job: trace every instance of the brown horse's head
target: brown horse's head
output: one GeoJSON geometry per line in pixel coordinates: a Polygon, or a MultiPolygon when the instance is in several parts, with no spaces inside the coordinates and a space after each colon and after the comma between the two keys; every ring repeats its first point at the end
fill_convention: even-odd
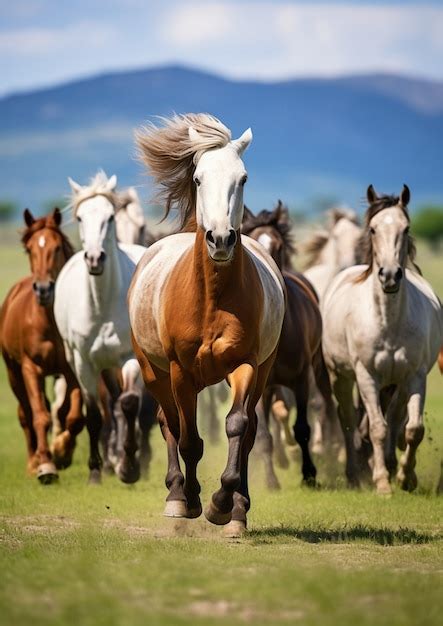
{"type": "Polygon", "coordinates": [[[29,209],[24,210],[24,220],[27,227],[22,236],[22,242],[30,259],[31,270],[33,279],[33,287],[38,303],[43,306],[50,306],[53,301],[55,281],[63,265],[74,252],[69,241],[59,228],[62,218],[59,208],[55,208],[53,212],[46,216],[35,219],[29,209]]]}
{"type": "Polygon", "coordinates": [[[290,269],[291,265],[291,256],[295,251],[291,233],[291,228],[288,210],[279,199],[277,206],[272,211],[262,210],[258,215],[254,215],[250,210],[245,207],[242,229],[242,233],[251,237],[261,243],[272,257],[280,269],[290,269]]]}

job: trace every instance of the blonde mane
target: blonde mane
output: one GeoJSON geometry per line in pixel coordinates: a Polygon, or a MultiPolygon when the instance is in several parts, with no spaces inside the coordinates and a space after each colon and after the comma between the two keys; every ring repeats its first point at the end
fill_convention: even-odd
{"type": "Polygon", "coordinates": [[[73,191],[70,195],[70,201],[68,206],[72,208],[75,216],[81,203],[88,199],[98,195],[102,195],[108,199],[113,205],[115,209],[118,205],[118,199],[115,191],[110,191],[105,187],[108,182],[108,178],[106,174],[103,170],[99,170],[94,177],[91,178],[88,185],[81,188],[81,190],[77,193],[73,191]]]}
{"type": "Polygon", "coordinates": [[[231,140],[231,131],[221,122],[217,118],[205,113],[189,113],[168,118],[161,118],[163,125],[158,127],[152,123],[136,132],[136,141],[141,159],[147,167],[150,174],[159,188],[155,201],[165,205],[165,219],[169,214],[171,209],[178,209],[181,230],[196,230],[195,214],[196,192],[193,177],[195,167],[203,153],[209,150],[226,146],[231,140]],[[189,136],[189,127],[196,129],[198,135],[192,139],[189,136]]]}

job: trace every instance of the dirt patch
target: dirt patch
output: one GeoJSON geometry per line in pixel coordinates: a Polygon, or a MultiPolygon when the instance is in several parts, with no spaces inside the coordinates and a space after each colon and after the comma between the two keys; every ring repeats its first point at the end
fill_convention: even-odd
{"type": "Polygon", "coordinates": [[[205,600],[199,600],[191,603],[183,609],[186,613],[195,617],[207,618],[211,617],[222,618],[232,617],[248,623],[258,620],[274,623],[277,621],[295,621],[303,619],[306,613],[300,610],[285,610],[268,612],[252,606],[243,606],[237,603],[224,600],[213,601],[205,600]]]}

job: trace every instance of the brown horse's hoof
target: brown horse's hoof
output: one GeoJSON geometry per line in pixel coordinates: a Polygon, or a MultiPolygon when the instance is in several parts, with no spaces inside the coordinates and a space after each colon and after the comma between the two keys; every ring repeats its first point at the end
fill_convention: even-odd
{"type": "Polygon", "coordinates": [[[72,463],[73,454],[75,445],[75,440],[73,444],[72,435],[67,431],[62,431],[54,440],[51,449],[54,463],[58,469],[67,469],[72,463]]]}
{"type": "Polygon", "coordinates": [[[308,477],[303,479],[302,482],[302,486],[305,487],[312,489],[316,489],[320,486],[317,482],[315,477],[311,476],[308,477]]]}
{"type": "Polygon", "coordinates": [[[188,517],[188,510],[185,501],[179,500],[172,500],[166,501],[165,508],[163,514],[165,517],[180,518],[184,518],[188,517]]]}
{"type": "Polygon", "coordinates": [[[100,485],[102,481],[101,478],[101,471],[98,469],[91,469],[90,472],[88,482],[89,485],[100,485]]]}
{"type": "Polygon", "coordinates": [[[122,462],[119,469],[118,474],[120,480],[126,484],[132,484],[136,482],[140,479],[140,467],[139,463],[137,459],[129,459],[125,457],[122,462]]]}
{"type": "Polygon", "coordinates": [[[230,511],[227,513],[223,513],[217,509],[212,500],[211,500],[210,504],[204,509],[204,514],[207,520],[211,523],[217,525],[224,525],[228,524],[231,520],[232,516],[232,512],[230,511]]]}
{"type": "Polygon", "coordinates": [[[226,538],[230,538],[234,539],[243,537],[247,531],[246,522],[238,520],[232,520],[223,528],[223,534],[226,538]]]}
{"type": "Polygon", "coordinates": [[[202,508],[201,505],[191,508],[187,508],[186,517],[189,519],[195,519],[201,516],[202,512],[202,508]]]}
{"type": "Polygon", "coordinates": [[[46,462],[48,463],[43,463],[38,466],[37,471],[37,477],[41,484],[48,485],[53,483],[58,480],[58,476],[57,471],[55,465],[51,462],[46,462]]]}
{"type": "Polygon", "coordinates": [[[401,468],[397,474],[397,479],[398,483],[402,490],[410,492],[414,491],[416,489],[418,482],[416,474],[414,470],[411,470],[407,475],[401,468]]]}

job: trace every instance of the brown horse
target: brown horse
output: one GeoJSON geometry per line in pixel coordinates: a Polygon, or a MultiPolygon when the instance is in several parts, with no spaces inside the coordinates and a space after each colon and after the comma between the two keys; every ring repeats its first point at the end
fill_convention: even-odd
{"type": "Polygon", "coordinates": [[[15,284],[9,292],[1,309],[0,322],[1,345],[11,387],[18,400],[18,416],[25,435],[28,455],[28,471],[36,474],[41,483],[49,484],[58,477],[56,468],[68,467],[71,462],[77,436],[83,426],[81,393],[76,380],[65,358],[64,348],[55,323],[53,313],[53,301],[55,281],[63,265],[73,254],[72,246],[60,229],[61,213],[56,209],[46,217],[35,219],[27,208],[23,214],[27,228],[22,235],[22,242],[29,257],[32,274],[15,284]],[[52,455],[48,443],[48,433],[51,423],[48,400],[45,394],[45,377],[61,373],[66,378],[67,392],[58,414],[63,430],[54,440],[52,455]]]}
{"type": "Polygon", "coordinates": [[[267,483],[270,488],[278,488],[279,484],[272,464],[272,440],[268,424],[272,398],[278,385],[290,388],[293,392],[296,400],[297,416],[294,428],[294,436],[302,451],[302,471],[304,484],[315,485],[316,469],[311,457],[309,448],[310,432],[307,413],[308,408],[310,371],[313,370],[315,381],[324,400],[328,419],[334,420],[335,412],[329,380],[321,349],[322,323],[317,297],[314,290],[306,278],[290,269],[290,256],[294,249],[291,238],[289,218],[287,209],[280,201],[273,211],[262,210],[256,217],[248,210],[242,228],[242,232],[255,239],[263,245],[274,259],[282,271],[287,293],[287,303],[277,355],[271,371],[263,398],[263,406],[264,420],[260,419],[261,412],[259,412],[259,426],[257,434],[257,444],[264,457],[267,483]]]}
{"type": "Polygon", "coordinates": [[[196,422],[197,394],[205,387],[227,379],[231,387],[233,403],[226,419],[226,430],[229,442],[228,463],[221,477],[221,486],[205,510],[206,519],[215,524],[228,525],[228,535],[237,537],[246,527],[246,517],[250,504],[248,488],[248,458],[256,433],[256,405],[262,393],[274,359],[284,313],[284,290],[279,271],[273,261],[255,241],[240,235],[243,207],[243,187],[246,181],[246,172],[241,156],[253,137],[249,128],[238,140],[231,140],[231,133],[220,121],[206,114],[189,114],[168,119],[163,128],[151,127],[139,134],[139,144],[144,160],[163,191],[167,209],[176,207],[184,224],[184,232],[169,236],[151,246],[138,265],[129,294],[129,310],[135,352],[139,360],[147,387],[161,405],[160,425],[168,448],[167,499],[165,515],[176,517],[196,517],[201,514],[200,487],[197,477],[197,465],[203,455],[203,442],[199,435],[196,422]],[[186,466],[186,479],[181,472],[177,445],[186,466]]]}

